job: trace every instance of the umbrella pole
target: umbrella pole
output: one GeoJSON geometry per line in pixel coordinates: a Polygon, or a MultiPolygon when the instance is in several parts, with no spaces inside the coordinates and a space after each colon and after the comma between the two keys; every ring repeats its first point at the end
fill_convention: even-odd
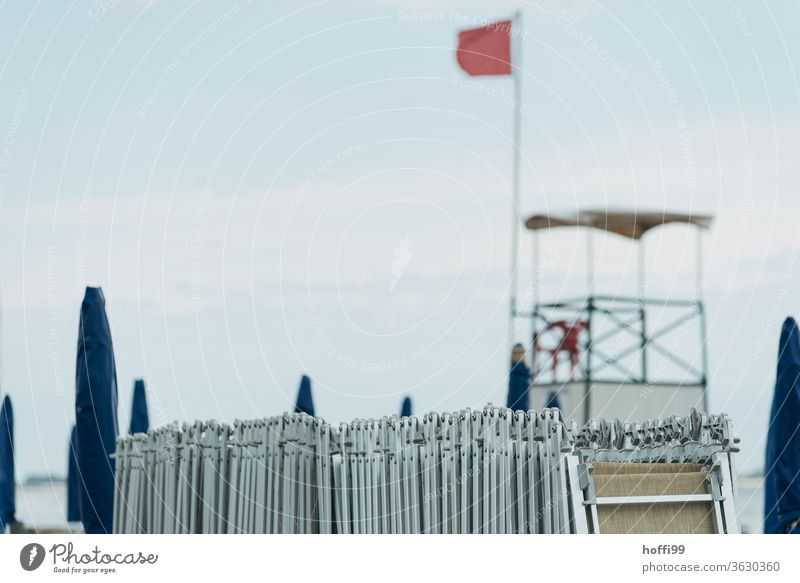
{"type": "Polygon", "coordinates": [[[592,228],[586,228],[586,244],[587,266],[587,296],[592,297],[594,290],[594,263],[593,240],[592,228]]]}

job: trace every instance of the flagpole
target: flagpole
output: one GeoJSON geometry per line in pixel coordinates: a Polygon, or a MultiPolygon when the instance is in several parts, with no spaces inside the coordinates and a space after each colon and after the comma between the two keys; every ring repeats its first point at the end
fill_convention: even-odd
{"type": "Polygon", "coordinates": [[[509,352],[513,346],[514,342],[515,320],[517,312],[517,293],[518,263],[520,228],[520,154],[521,132],[521,37],[516,38],[522,25],[522,12],[517,10],[512,17],[511,38],[511,60],[514,88],[513,109],[513,146],[512,169],[512,237],[510,287],[509,352]]]}

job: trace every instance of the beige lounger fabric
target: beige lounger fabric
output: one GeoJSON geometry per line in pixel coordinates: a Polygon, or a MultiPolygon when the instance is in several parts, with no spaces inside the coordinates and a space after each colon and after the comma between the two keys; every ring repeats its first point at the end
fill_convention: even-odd
{"type": "MultiPolygon", "coordinates": [[[[699,464],[688,464],[592,463],[596,497],[607,497],[679,495],[708,494],[707,474],[699,464]]],[[[690,503],[669,503],[602,505],[597,507],[600,532],[606,534],[637,534],[660,533],[679,534],[690,533],[699,534],[715,532],[713,502],[694,502],[690,503]]]]}
{"type": "Polygon", "coordinates": [[[702,464],[684,463],[655,463],[651,464],[641,463],[627,463],[593,462],[593,475],[604,474],[610,475],[627,474],[643,474],[666,473],[701,472],[704,470],[702,464]]]}

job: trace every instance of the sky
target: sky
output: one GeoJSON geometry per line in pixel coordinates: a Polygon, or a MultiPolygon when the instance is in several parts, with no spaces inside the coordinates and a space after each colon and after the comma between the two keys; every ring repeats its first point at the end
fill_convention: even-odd
{"type": "MultiPolygon", "coordinates": [[[[600,207],[711,213],[716,220],[702,238],[703,295],[707,309],[711,411],[730,413],[742,442],[739,470],[761,469],[780,325],[800,310],[796,277],[800,252],[800,94],[797,2],[514,2],[329,1],[281,3],[141,0],[59,2],[0,2],[0,293],[0,384],[15,402],[18,475],[66,473],[67,436],[74,419],[74,382],[79,308],[85,286],[103,286],[113,335],[120,392],[120,427],[127,426],[134,377],[147,379],[151,422],[267,417],[291,408],[301,373],[311,375],[318,414],[334,422],[397,413],[404,395],[412,396],[416,411],[461,409],[505,402],[511,229],[512,80],[469,76],[458,70],[454,53],[457,31],[522,11],[518,73],[522,88],[521,215],[600,207]]],[[[648,292],[657,297],[693,298],[695,287],[695,233],[674,225],[644,237],[648,292]]],[[[538,279],[542,299],[583,295],[588,258],[583,234],[563,229],[543,236],[538,244],[549,260],[538,279]]],[[[592,240],[596,292],[629,293],[636,288],[636,248],[617,236],[597,233],[592,240]]],[[[519,290],[531,285],[531,238],[522,233],[519,290]]]]}

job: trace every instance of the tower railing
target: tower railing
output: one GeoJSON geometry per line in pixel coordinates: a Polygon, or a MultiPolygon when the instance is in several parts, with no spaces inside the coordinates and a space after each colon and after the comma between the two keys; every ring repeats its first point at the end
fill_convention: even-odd
{"type": "Polygon", "coordinates": [[[630,383],[653,385],[705,385],[707,380],[707,361],[703,302],[698,299],[663,299],[605,295],[593,295],[585,297],[536,304],[531,312],[519,312],[518,316],[531,318],[531,352],[533,356],[532,379],[534,383],[576,381],[630,383]],[[570,327],[576,330],[579,355],[574,368],[564,375],[564,356],[570,352],[564,342],[570,327]]]}

